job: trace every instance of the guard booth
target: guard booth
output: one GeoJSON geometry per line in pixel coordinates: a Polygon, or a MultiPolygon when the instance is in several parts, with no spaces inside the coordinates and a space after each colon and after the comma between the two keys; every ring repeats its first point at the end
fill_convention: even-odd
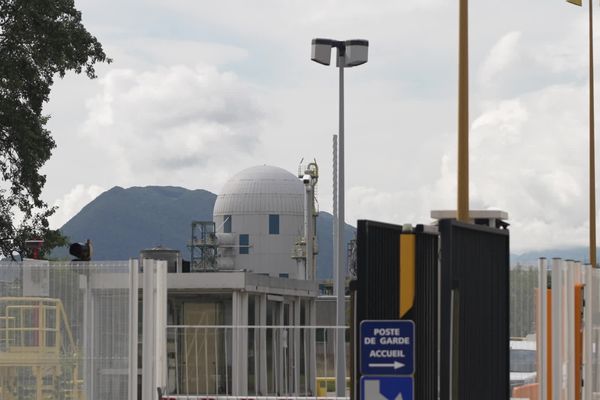
{"type": "MultiPolygon", "coordinates": [[[[438,311],[438,231],[422,225],[412,228],[366,220],[359,220],[357,226],[357,280],[352,286],[356,288],[354,295],[355,324],[354,341],[357,345],[354,350],[354,388],[355,398],[361,399],[361,364],[365,364],[361,357],[360,329],[362,321],[373,320],[405,320],[414,321],[414,375],[406,377],[414,381],[414,399],[434,400],[437,396],[438,311]]],[[[383,380],[381,385],[396,384],[391,380],[383,380]]]]}
{"type": "MultiPolygon", "coordinates": [[[[378,390],[382,395],[375,398],[395,398],[399,394],[406,398],[425,400],[440,400],[477,399],[508,399],[509,382],[508,361],[509,327],[508,309],[509,293],[509,236],[506,222],[506,213],[501,213],[500,218],[490,218],[489,212],[481,212],[467,225],[441,214],[438,226],[418,225],[414,228],[359,219],[357,226],[357,280],[353,282],[354,330],[353,384],[354,398],[366,400],[366,390],[378,390]],[[387,328],[392,333],[398,320],[411,321],[414,325],[414,339],[410,347],[368,347],[377,341],[373,331],[368,329],[373,325],[387,328]],[[393,366],[395,361],[398,369],[390,369],[378,376],[367,366],[388,365],[393,366]],[[385,363],[375,363],[370,357],[384,354],[398,356],[398,360],[385,359],[385,363]],[[414,368],[405,373],[403,358],[414,364],[414,368]]],[[[406,334],[396,340],[407,343],[410,335],[406,334]]],[[[395,339],[385,338],[379,343],[392,343],[395,339]]],[[[377,332],[388,332],[382,328],[377,332]]]]}

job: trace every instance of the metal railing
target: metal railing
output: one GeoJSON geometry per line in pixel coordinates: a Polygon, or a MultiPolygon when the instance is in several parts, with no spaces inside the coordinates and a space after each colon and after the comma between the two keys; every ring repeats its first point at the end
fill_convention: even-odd
{"type": "Polygon", "coordinates": [[[20,263],[0,262],[0,400],[39,400],[46,399],[67,400],[128,399],[127,385],[130,381],[127,369],[130,363],[128,352],[131,343],[137,344],[137,335],[129,335],[130,308],[137,307],[138,290],[134,290],[136,303],[130,304],[130,291],[127,278],[134,270],[130,262],[78,263],[34,261],[20,263]]]}
{"type": "MultiPolygon", "coordinates": [[[[163,389],[163,399],[272,399],[281,398],[290,399],[335,398],[335,333],[339,328],[347,331],[347,327],[323,326],[266,326],[248,325],[242,326],[220,325],[168,325],[167,330],[167,387],[163,389]]],[[[346,390],[350,387],[347,379],[346,390]]]]}

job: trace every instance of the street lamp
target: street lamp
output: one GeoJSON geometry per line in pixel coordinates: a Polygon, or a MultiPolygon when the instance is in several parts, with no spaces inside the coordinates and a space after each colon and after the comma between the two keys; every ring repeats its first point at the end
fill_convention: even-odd
{"type": "Polygon", "coordinates": [[[344,234],[344,109],[344,68],[357,66],[368,62],[368,40],[354,40],[340,41],[329,39],[317,38],[312,40],[311,60],[324,65],[330,65],[332,47],[337,49],[337,66],[339,70],[339,133],[338,144],[337,193],[334,193],[334,205],[337,196],[337,207],[334,207],[334,258],[333,262],[336,270],[336,323],[337,327],[336,332],[336,397],[345,397],[345,332],[341,327],[345,326],[345,269],[343,264],[344,244],[343,240],[344,234]]]}
{"type": "MultiPolygon", "coordinates": [[[[588,27],[589,33],[589,120],[589,251],[590,263],[594,268],[597,267],[596,250],[596,219],[595,178],[595,151],[594,108],[594,84],[593,61],[593,1],[589,0],[589,23],[588,27]]],[[[571,3],[582,7],[582,0],[566,0],[571,3]]]]}

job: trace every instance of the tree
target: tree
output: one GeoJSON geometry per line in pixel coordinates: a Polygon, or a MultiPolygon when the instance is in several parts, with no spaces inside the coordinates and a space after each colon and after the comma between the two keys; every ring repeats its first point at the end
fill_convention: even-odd
{"type": "Polygon", "coordinates": [[[5,256],[12,256],[13,252],[24,253],[24,242],[28,235],[45,240],[45,249],[64,244],[65,239],[59,232],[49,229],[48,218],[56,211],[41,199],[41,193],[47,177],[38,171],[50,157],[55,144],[46,126],[49,116],[42,114],[43,105],[48,101],[52,84],[57,76],[63,78],[67,71],[84,72],[90,78],[96,78],[94,66],[97,62],[111,62],[104,52],[101,44],[86,30],[81,21],[81,14],[75,7],[73,0],[0,0],[0,172],[2,180],[0,184],[0,252],[5,256]]]}

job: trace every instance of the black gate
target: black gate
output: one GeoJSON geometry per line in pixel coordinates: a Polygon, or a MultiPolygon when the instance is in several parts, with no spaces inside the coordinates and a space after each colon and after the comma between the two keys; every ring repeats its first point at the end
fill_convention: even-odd
{"type": "Polygon", "coordinates": [[[441,251],[441,343],[440,392],[442,400],[506,400],[509,396],[509,236],[507,230],[491,228],[479,225],[466,224],[451,220],[440,221],[441,251]]]}
{"type": "Polygon", "coordinates": [[[355,398],[359,399],[358,383],[360,379],[359,327],[362,320],[391,320],[406,319],[415,321],[415,399],[424,400],[433,400],[437,398],[438,381],[437,377],[438,343],[437,337],[438,325],[438,233],[427,233],[422,225],[418,225],[414,230],[404,232],[401,226],[359,219],[357,229],[357,279],[356,286],[354,343],[359,344],[355,347],[354,378],[355,398]]]}

